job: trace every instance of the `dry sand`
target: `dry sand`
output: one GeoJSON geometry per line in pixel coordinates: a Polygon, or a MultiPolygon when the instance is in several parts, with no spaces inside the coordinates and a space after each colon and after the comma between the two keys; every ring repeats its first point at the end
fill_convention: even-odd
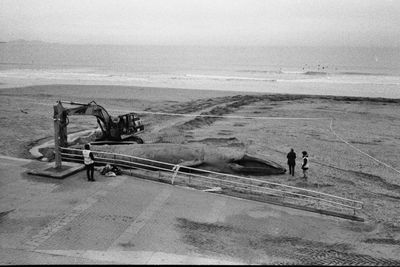
{"type": "MultiPolygon", "coordinates": [[[[276,162],[286,166],[286,155],[292,147],[298,155],[295,178],[287,174],[262,178],[267,180],[311,189],[365,202],[364,209],[357,214],[371,226],[366,233],[367,239],[376,244],[400,244],[400,116],[400,100],[323,96],[242,94],[235,92],[187,90],[176,89],[111,86],[57,85],[42,85],[20,88],[0,89],[1,114],[0,118],[1,154],[10,156],[31,158],[29,150],[33,145],[53,139],[53,105],[58,99],[85,103],[94,100],[114,115],[132,111],[163,112],[185,114],[206,114],[234,116],[260,117],[259,119],[245,118],[207,118],[159,115],[144,113],[139,116],[144,120],[146,131],[140,136],[148,143],[177,143],[200,142],[217,146],[235,146],[263,155],[276,162]],[[300,178],[301,151],[309,151],[311,165],[308,183],[303,182],[300,178]],[[349,142],[349,145],[338,139],[335,133],[349,142]],[[369,155],[362,154],[354,148],[359,149],[369,155]],[[280,117],[274,119],[265,117],[280,117]]],[[[71,117],[68,129],[69,133],[95,128],[97,124],[95,117],[71,117]]]]}

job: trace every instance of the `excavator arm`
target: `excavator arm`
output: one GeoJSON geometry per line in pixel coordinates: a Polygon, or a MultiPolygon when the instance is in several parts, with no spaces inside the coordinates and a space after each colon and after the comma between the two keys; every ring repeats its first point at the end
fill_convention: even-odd
{"type": "Polygon", "coordinates": [[[67,129],[66,127],[69,122],[68,116],[79,115],[88,115],[95,116],[103,134],[100,140],[107,141],[121,141],[124,135],[129,137],[139,143],[143,143],[143,140],[138,137],[133,136],[134,133],[145,130],[140,120],[133,112],[115,117],[112,117],[106,110],[106,109],[99,105],[94,101],[92,101],[87,104],[73,102],[57,101],[57,105],[54,106],[54,119],[58,119],[60,122],[60,146],[67,146],[67,129]],[[70,108],[65,108],[61,103],[64,103],[74,106],[70,108]]]}
{"type": "Polygon", "coordinates": [[[76,107],[65,109],[66,114],[67,116],[78,115],[90,115],[95,116],[100,127],[103,133],[103,136],[109,136],[110,134],[112,123],[112,119],[108,112],[101,106],[94,101],[89,102],[91,103],[85,104],[73,102],[63,102],[59,101],[58,105],[61,105],[61,103],[67,103],[71,105],[77,105],[76,107]]]}

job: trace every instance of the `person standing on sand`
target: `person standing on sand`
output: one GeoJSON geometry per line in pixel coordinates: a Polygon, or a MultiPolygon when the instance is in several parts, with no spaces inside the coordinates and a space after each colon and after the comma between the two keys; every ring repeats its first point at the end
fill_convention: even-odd
{"type": "Polygon", "coordinates": [[[296,164],[295,160],[296,158],[296,154],[293,149],[292,147],[291,150],[287,155],[289,170],[289,175],[290,173],[293,177],[294,176],[295,162],[296,164]]]}
{"type": "Polygon", "coordinates": [[[303,163],[301,169],[302,167],[303,173],[303,177],[306,181],[308,177],[307,178],[307,173],[309,168],[309,164],[308,155],[306,151],[304,151],[302,152],[303,158],[303,163]]]}
{"type": "Polygon", "coordinates": [[[85,144],[83,152],[84,162],[86,170],[87,177],[88,181],[95,181],[94,177],[93,179],[94,171],[94,158],[93,154],[90,150],[90,146],[89,144],[85,144]]]}

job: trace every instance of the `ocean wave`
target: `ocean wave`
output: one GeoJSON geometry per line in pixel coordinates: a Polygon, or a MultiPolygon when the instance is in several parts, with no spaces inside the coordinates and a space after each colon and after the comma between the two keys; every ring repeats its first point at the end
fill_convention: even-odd
{"type": "Polygon", "coordinates": [[[184,78],[195,79],[203,79],[216,80],[235,81],[256,81],[271,82],[275,82],[278,80],[274,79],[267,78],[251,77],[232,76],[228,76],[208,75],[201,75],[188,74],[184,75],[184,78]]]}
{"type": "Polygon", "coordinates": [[[23,66],[30,65],[35,65],[32,63],[24,63],[8,62],[0,62],[0,65],[13,65],[11,66],[18,65],[25,65],[23,66]]]}
{"type": "Polygon", "coordinates": [[[378,73],[362,72],[354,72],[348,71],[350,72],[338,72],[337,74],[345,75],[349,75],[364,76],[389,76],[388,74],[378,73]]]}
{"type": "Polygon", "coordinates": [[[175,85],[183,82],[184,83],[206,84],[210,82],[222,84],[241,84],[248,83],[254,85],[257,83],[261,84],[268,83],[320,83],[353,84],[387,85],[396,86],[400,85],[400,76],[389,76],[359,75],[359,72],[350,72],[351,74],[326,75],[326,72],[308,72],[308,76],[302,75],[276,75],[272,76],[250,75],[228,75],[231,73],[218,73],[219,75],[183,73],[173,73],[169,72],[163,73],[157,73],[149,72],[143,73],[127,72],[129,73],[101,71],[95,69],[83,68],[77,69],[14,69],[0,70],[0,78],[30,79],[49,80],[69,80],[101,82],[112,82],[128,84],[144,84],[159,83],[175,85]]]}
{"type": "Polygon", "coordinates": [[[304,72],[304,75],[314,75],[318,76],[321,75],[325,75],[329,74],[327,72],[317,71],[308,71],[304,72]]]}
{"type": "Polygon", "coordinates": [[[114,81],[119,82],[128,82],[132,81],[145,82],[149,80],[145,77],[140,77],[128,75],[113,74],[107,73],[102,73],[90,72],[86,69],[81,68],[81,69],[68,70],[58,69],[45,69],[41,70],[23,69],[12,69],[0,71],[0,77],[7,78],[32,79],[57,80],[72,80],[95,81],[105,81],[110,82],[114,81]]]}
{"type": "Polygon", "coordinates": [[[399,86],[400,82],[394,81],[382,81],[362,80],[353,80],[333,79],[282,79],[278,79],[277,82],[290,83],[319,83],[324,84],[322,83],[331,84],[346,84],[363,85],[361,84],[368,85],[380,85],[399,86]]]}
{"type": "Polygon", "coordinates": [[[331,76],[339,75],[360,76],[393,76],[389,74],[379,73],[367,72],[351,71],[333,72],[319,71],[315,71],[293,70],[275,70],[277,71],[269,70],[240,70],[237,72],[241,72],[257,74],[273,74],[277,75],[281,74],[292,75],[301,75],[314,76],[333,75],[331,76]]]}
{"type": "Polygon", "coordinates": [[[275,71],[277,70],[238,70],[237,72],[251,73],[258,74],[282,74],[283,72],[279,70],[275,71]]]}
{"type": "Polygon", "coordinates": [[[294,70],[288,71],[290,70],[285,70],[280,72],[283,74],[287,74],[300,75],[307,75],[311,76],[314,75],[318,76],[321,75],[325,75],[330,74],[330,73],[322,71],[314,71],[294,70]]]}
{"type": "Polygon", "coordinates": [[[291,74],[298,74],[302,75],[303,74],[307,74],[307,72],[306,71],[296,70],[239,70],[238,72],[252,73],[255,74],[291,74]]]}
{"type": "Polygon", "coordinates": [[[305,71],[293,70],[284,70],[279,72],[282,74],[296,74],[296,75],[300,74],[304,74],[306,73],[305,71]]]}

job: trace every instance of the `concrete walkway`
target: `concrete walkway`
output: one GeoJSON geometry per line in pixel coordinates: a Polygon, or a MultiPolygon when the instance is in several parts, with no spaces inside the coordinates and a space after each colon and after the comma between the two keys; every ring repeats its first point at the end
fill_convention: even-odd
{"type": "Polygon", "coordinates": [[[396,259],[400,253],[398,249],[379,249],[362,241],[366,237],[362,229],[373,235],[375,228],[362,223],[261,203],[144,180],[128,176],[106,177],[95,173],[96,182],[87,182],[84,171],[61,180],[25,174],[28,169],[38,167],[42,162],[0,156],[0,264],[98,264],[102,263],[137,264],[245,264],[306,263],[318,256],[323,259],[322,263],[332,263],[329,253],[334,249],[338,253],[344,253],[342,247],[352,252],[351,257],[361,263],[396,259]],[[298,246],[308,246],[309,250],[301,254],[298,246]],[[325,258],[321,256],[322,252],[327,253],[325,258]]]}

